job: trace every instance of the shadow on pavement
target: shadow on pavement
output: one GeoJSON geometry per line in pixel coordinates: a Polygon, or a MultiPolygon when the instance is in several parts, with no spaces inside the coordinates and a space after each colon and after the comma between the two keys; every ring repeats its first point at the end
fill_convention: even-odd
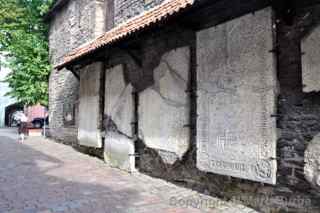
{"type": "Polygon", "coordinates": [[[128,189],[124,191],[124,187],[117,187],[118,177],[113,177],[103,176],[104,180],[96,180],[94,175],[90,175],[90,168],[86,173],[86,170],[81,168],[75,163],[65,166],[65,162],[36,150],[29,146],[24,144],[18,143],[10,137],[4,136],[0,133],[0,212],[62,212],[100,212],[115,213],[130,212],[130,206],[139,200],[139,191],[128,189]]]}

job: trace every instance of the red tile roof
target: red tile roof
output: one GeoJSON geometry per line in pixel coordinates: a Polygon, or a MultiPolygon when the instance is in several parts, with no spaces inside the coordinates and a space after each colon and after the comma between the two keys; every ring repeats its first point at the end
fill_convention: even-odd
{"type": "Polygon", "coordinates": [[[55,68],[60,69],[80,58],[93,52],[100,48],[104,47],[110,44],[126,37],[153,24],[155,24],[181,11],[189,6],[193,5],[195,0],[167,0],[158,6],[137,16],[132,18],[107,32],[103,35],[99,37],[85,45],[76,49],[70,53],[65,56],[63,62],[55,66],[55,68]]]}

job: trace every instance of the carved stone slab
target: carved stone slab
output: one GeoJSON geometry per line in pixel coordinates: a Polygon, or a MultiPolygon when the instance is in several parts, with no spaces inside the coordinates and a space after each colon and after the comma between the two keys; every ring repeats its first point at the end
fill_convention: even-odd
{"type": "MultiPolygon", "coordinates": [[[[190,51],[189,47],[184,47],[168,52],[163,56],[159,65],[154,71],[154,85],[141,92],[139,95],[139,131],[140,137],[148,147],[165,151],[175,153],[180,159],[188,149],[189,145],[189,129],[187,125],[189,122],[189,100],[187,91],[190,68],[190,51]]],[[[170,163],[174,163],[172,160],[170,163]]]]}
{"type": "Polygon", "coordinates": [[[131,123],[133,122],[134,108],[132,92],[133,92],[133,87],[125,82],[124,75],[123,65],[118,65],[106,71],[105,100],[105,115],[107,115],[110,120],[115,126],[118,131],[125,135],[129,137],[133,137],[132,127],[131,123]]]}
{"type": "Polygon", "coordinates": [[[125,81],[123,65],[119,65],[106,70],[105,97],[105,122],[106,130],[104,156],[105,160],[110,166],[119,168],[131,172],[135,171],[135,149],[134,147],[132,125],[134,113],[134,108],[132,92],[133,92],[133,87],[125,81]]]}
{"type": "Polygon", "coordinates": [[[197,166],[200,170],[272,184],[276,183],[276,158],[276,120],[270,116],[275,113],[276,105],[276,95],[277,89],[275,63],[273,55],[269,52],[273,47],[272,18],[272,10],[268,8],[253,14],[247,15],[210,29],[203,30],[197,33],[198,89],[198,108],[197,137],[197,166]]]}
{"type": "Polygon", "coordinates": [[[79,116],[79,123],[78,136],[79,144],[85,146],[89,147],[102,148],[102,141],[101,130],[99,129],[101,117],[100,116],[100,97],[99,93],[100,87],[101,69],[102,67],[101,63],[96,63],[89,66],[80,73],[80,93],[79,116]]]}
{"type": "Polygon", "coordinates": [[[319,134],[314,137],[312,141],[310,142],[309,143],[305,152],[305,160],[304,173],[306,178],[311,184],[315,189],[320,190],[320,134],[319,134]]]}
{"type": "Polygon", "coordinates": [[[130,172],[134,172],[135,170],[135,149],[134,144],[132,140],[125,136],[112,131],[108,131],[106,135],[104,151],[104,159],[106,163],[113,167],[130,172]]]}
{"type": "Polygon", "coordinates": [[[320,43],[320,25],[313,30],[313,32],[303,39],[302,40],[302,50],[304,53],[302,57],[302,66],[303,70],[302,73],[303,81],[303,85],[305,85],[303,89],[304,92],[320,91],[320,71],[319,73],[320,61],[319,59],[320,55],[320,51],[319,47],[320,43]]]}

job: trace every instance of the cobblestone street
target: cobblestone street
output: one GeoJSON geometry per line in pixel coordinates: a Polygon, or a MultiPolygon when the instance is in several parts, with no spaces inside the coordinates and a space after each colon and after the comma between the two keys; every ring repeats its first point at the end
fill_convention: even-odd
{"type": "Polygon", "coordinates": [[[133,175],[114,169],[109,168],[101,160],[79,153],[71,147],[40,138],[30,138],[23,144],[17,142],[17,137],[15,129],[0,129],[0,212],[29,213],[40,212],[44,213],[57,212],[82,212],[86,213],[93,212],[115,213],[166,212],[184,212],[188,213],[199,212],[228,212],[232,213],[249,212],[255,212],[238,205],[223,202],[217,199],[206,197],[190,190],[178,187],[172,184],[137,173],[133,175]],[[192,208],[197,201],[202,201],[196,208],[192,208]]]}

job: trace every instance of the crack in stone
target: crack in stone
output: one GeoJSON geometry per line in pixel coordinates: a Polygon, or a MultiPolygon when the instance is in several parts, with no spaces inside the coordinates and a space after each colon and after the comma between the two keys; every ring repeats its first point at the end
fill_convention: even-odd
{"type": "MultiPolygon", "coordinates": [[[[160,79],[164,77],[165,75],[165,73],[163,73],[157,81],[152,88],[152,90],[153,90],[159,94],[159,95],[164,101],[167,105],[172,106],[177,108],[186,107],[186,105],[185,103],[181,103],[171,99],[167,98],[160,92],[160,88],[159,83],[160,79]]],[[[187,81],[187,80],[182,77],[178,72],[178,71],[173,68],[164,58],[163,61],[163,62],[167,67],[169,71],[172,75],[175,80],[180,81],[182,80],[186,85],[187,81]]]]}
{"type": "Polygon", "coordinates": [[[128,85],[126,85],[126,87],[122,90],[118,99],[114,105],[113,106],[111,110],[111,114],[115,114],[113,113],[116,112],[118,108],[119,105],[120,107],[120,103],[124,100],[124,97],[123,97],[127,89],[128,85]]]}
{"type": "Polygon", "coordinates": [[[182,77],[177,70],[174,69],[167,60],[164,59],[163,62],[165,63],[171,74],[173,74],[173,77],[176,77],[176,80],[180,80],[179,79],[183,81],[185,83],[187,83],[187,80],[182,77]]]}
{"type": "Polygon", "coordinates": [[[160,91],[159,92],[156,88],[152,88],[152,91],[153,89],[156,93],[160,94],[159,95],[167,105],[172,106],[177,108],[186,107],[186,104],[180,103],[173,100],[167,99],[169,98],[164,97],[164,95],[162,95],[160,91]]]}
{"type": "Polygon", "coordinates": [[[114,132],[119,134],[120,135],[127,137],[129,139],[133,139],[133,137],[131,137],[124,133],[119,130],[116,123],[113,120],[111,116],[107,115],[105,115],[105,121],[106,137],[108,134],[108,132],[114,132]]]}

